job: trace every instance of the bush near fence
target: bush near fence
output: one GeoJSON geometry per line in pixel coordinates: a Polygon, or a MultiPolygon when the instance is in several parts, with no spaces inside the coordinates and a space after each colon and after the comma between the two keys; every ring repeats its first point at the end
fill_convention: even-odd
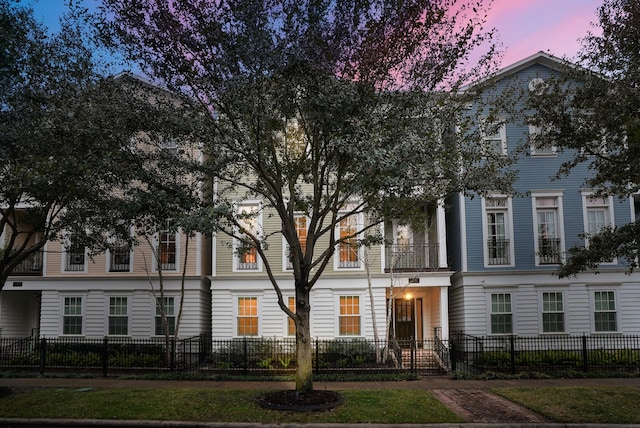
{"type": "Polygon", "coordinates": [[[527,372],[561,373],[567,371],[609,371],[636,372],[640,371],[640,336],[603,335],[559,336],[474,336],[458,333],[450,339],[451,370],[473,374],[488,372],[509,373],[513,374],[527,372]]]}
{"type": "MultiPolygon", "coordinates": [[[[70,338],[66,337],[48,338],[0,338],[0,371],[37,371],[42,374],[53,372],[96,372],[106,376],[114,373],[179,371],[188,373],[277,374],[294,372],[296,368],[296,346],[294,338],[237,338],[212,340],[208,334],[185,339],[172,339],[167,343],[164,338],[137,339],[104,337],[98,338],[70,338]]],[[[410,362],[398,367],[393,366],[390,358],[387,363],[377,362],[377,355],[382,353],[385,343],[355,338],[350,340],[324,340],[316,339],[313,343],[313,367],[315,372],[356,371],[379,372],[383,371],[416,372],[422,365],[416,350],[418,344],[425,348],[431,341],[407,343],[407,352],[411,353],[410,362]]]]}

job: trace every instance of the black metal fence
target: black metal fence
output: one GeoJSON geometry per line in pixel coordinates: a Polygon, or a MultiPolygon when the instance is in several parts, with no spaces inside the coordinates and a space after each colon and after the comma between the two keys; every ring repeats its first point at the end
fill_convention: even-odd
{"type": "Polygon", "coordinates": [[[458,333],[450,339],[450,352],[451,370],[475,374],[489,372],[509,373],[513,374],[527,372],[559,373],[570,371],[611,371],[634,372],[640,371],[640,336],[618,336],[596,335],[568,336],[532,336],[528,337],[512,336],[499,336],[479,337],[458,333]]]}
{"type": "MultiPolygon", "coordinates": [[[[56,372],[100,373],[104,376],[110,374],[179,371],[189,373],[213,374],[218,373],[270,375],[291,372],[296,369],[296,345],[294,339],[270,338],[241,338],[212,340],[207,334],[190,338],[166,340],[162,338],[137,339],[104,337],[92,338],[18,338],[0,337],[0,371],[36,371],[42,374],[56,372]]],[[[316,339],[313,344],[313,368],[316,373],[341,371],[348,372],[391,372],[395,371],[427,374],[444,372],[445,365],[436,353],[436,342],[432,340],[394,342],[392,347],[385,342],[376,342],[362,339],[344,340],[326,340],[316,339]]]]}

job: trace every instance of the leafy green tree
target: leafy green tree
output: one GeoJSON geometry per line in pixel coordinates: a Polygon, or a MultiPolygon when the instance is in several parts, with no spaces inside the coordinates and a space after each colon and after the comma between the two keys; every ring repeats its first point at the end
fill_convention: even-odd
{"type": "MultiPolygon", "coordinates": [[[[564,70],[564,77],[547,81],[536,89],[537,95],[531,96],[529,106],[536,113],[532,121],[548,130],[542,135],[543,143],[574,151],[576,156],[561,166],[558,176],[567,175],[576,167],[587,168],[593,175],[584,183],[587,187],[596,189],[602,194],[626,198],[640,190],[640,117],[640,67],[640,0],[606,0],[598,10],[600,31],[588,34],[583,40],[576,66],[568,65],[564,70]]],[[[640,223],[633,222],[622,226],[608,227],[588,237],[589,247],[577,246],[569,249],[569,259],[558,269],[561,277],[571,276],[587,269],[597,269],[599,264],[617,257],[627,260],[631,269],[636,268],[640,241],[640,223]]]]}
{"type": "Polygon", "coordinates": [[[436,1],[374,1],[226,0],[211,3],[199,1],[104,0],[102,36],[145,72],[171,89],[198,99],[209,115],[209,123],[200,136],[206,155],[207,173],[215,180],[216,192],[212,204],[200,216],[204,226],[214,225],[218,232],[239,240],[243,251],[256,251],[276,293],[280,308],[295,322],[297,350],[296,390],[304,393],[312,390],[312,339],[310,335],[310,292],[332,260],[337,246],[350,242],[365,245],[380,240],[378,225],[385,219],[419,216],[424,206],[455,191],[505,189],[511,177],[502,167],[509,161],[504,157],[481,149],[477,143],[479,136],[463,118],[470,95],[456,92],[463,82],[478,79],[493,67],[491,47],[472,67],[470,55],[492,35],[482,29],[485,16],[482,2],[436,1]],[[284,301],[275,270],[266,254],[269,242],[283,235],[289,247],[296,292],[295,312],[284,301]],[[282,226],[280,230],[260,230],[254,218],[262,212],[277,216],[282,226]],[[296,232],[296,213],[307,215],[307,234],[303,241],[296,232]],[[365,219],[344,234],[336,233],[340,222],[360,216],[365,219]],[[256,211],[243,211],[237,207],[246,199],[263,201],[256,211]]]}
{"type": "Polygon", "coordinates": [[[181,166],[174,156],[168,156],[161,150],[163,138],[186,138],[188,132],[174,124],[175,112],[187,109],[189,103],[179,103],[158,88],[126,75],[115,78],[106,77],[93,57],[93,47],[86,42],[87,36],[77,15],[69,14],[58,34],[51,35],[34,19],[32,10],[6,0],[0,2],[0,63],[0,134],[2,138],[0,145],[0,231],[4,232],[0,254],[0,290],[8,277],[20,264],[42,251],[46,242],[65,239],[73,232],[78,245],[89,247],[92,253],[104,250],[118,236],[133,244],[132,223],[145,224],[145,220],[166,217],[170,211],[176,212],[194,202],[194,191],[177,182],[181,166]],[[144,134],[145,150],[137,150],[132,143],[144,134]],[[171,134],[165,127],[172,123],[171,134]]]}

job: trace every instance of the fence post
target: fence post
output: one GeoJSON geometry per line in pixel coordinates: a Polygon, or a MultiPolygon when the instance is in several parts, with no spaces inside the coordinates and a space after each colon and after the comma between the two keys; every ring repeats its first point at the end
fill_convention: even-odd
{"type": "Polygon", "coordinates": [[[319,371],[319,341],[318,337],[316,337],[315,356],[315,373],[317,374],[319,371]]]}
{"type": "Polygon", "coordinates": [[[449,352],[451,368],[452,372],[457,370],[457,345],[455,336],[449,339],[449,352]]]}
{"type": "Polygon", "coordinates": [[[248,367],[248,357],[247,352],[248,354],[248,348],[247,339],[245,336],[243,339],[243,374],[247,375],[248,367]]]}
{"type": "Polygon", "coordinates": [[[510,338],[510,358],[511,374],[515,374],[516,373],[515,354],[515,340],[513,335],[511,335],[510,338]]]}
{"type": "Polygon", "coordinates": [[[415,365],[415,354],[416,350],[415,341],[413,337],[410,338],[411,341],[410,344],[410,371],[411,373],[415,373],[417,371],[415,365]]]}
{"type": "Polygon", "coordinates": [[[102,355],[102,373],[103,377],[107,377],[108,375],[108,363],[109,353],[108,342],[108,338],[106,335],[103,340],[102,355]]]}
{"type": "Polygon", "coordinates": [[[40,342],[40,364],[39,368],[41,376],[42,375],[44,375],[45,370],[46,354],[47,340],[46,338],[42,338],[40,342]]]}
{"type": "Polygon", "coordinates": [[[176,366],[176,338],[172,336],[170,343],[171,348],[170,359],[170,371],[174,370],[176,366]]]}
{"type": "Polygon", "coordinates": [[[588,370],[588,361],[587,342],[587,338],[585,334],[583,334],[582,339],[582,350],[583,368],[582,366],[583,371],[587,372],[588,370]]]}

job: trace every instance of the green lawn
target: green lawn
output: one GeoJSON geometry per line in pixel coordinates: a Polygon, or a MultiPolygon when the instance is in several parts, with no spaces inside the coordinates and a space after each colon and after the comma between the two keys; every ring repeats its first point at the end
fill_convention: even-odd
{"type": "Polygon", "coordinates": [[[640,403],[640,389],[631,387],[590,387],[586,388],[568,387],[541,387],[539,388],[496,388],[491,391],[528,408],[557,422],[570,423],[599,423],[622,424],[640,424],[640,413],[637,408],[640,403]]]}
{"type": "Polygon", "coordinates": [[[202,421],[238,422],[286,423],[453,423],[462,421],[426,391],[402,390],[384,390],[346,391],[342,392],[345,402],[340,406],[327,412],[302,413],[265,410],[258,406],[255,400],[261,391],[251,390],[171,389],[95,389],[83,392],[72,389],[44,389],[26,393],[13,394],[0,398],[0,417],[120,419],[202,421]]]}

